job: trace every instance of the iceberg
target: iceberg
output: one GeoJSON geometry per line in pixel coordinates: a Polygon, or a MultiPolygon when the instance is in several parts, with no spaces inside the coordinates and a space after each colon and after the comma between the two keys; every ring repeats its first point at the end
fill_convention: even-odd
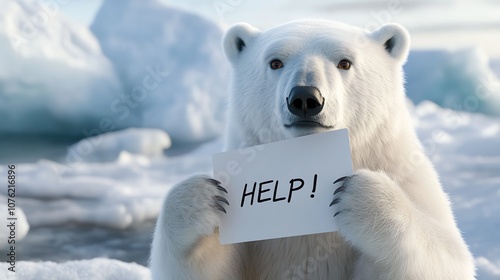
{"type": "Polygon", "coordinates": [[[134,155],[143,155],[150,158],[157,158],[162,156],[164,150],[169,148],[171,144],[170,138],[163,130],[157,129],[135,128],[129,128],[123,130],[106,133],[83,139],[70,147],[66,157],[67,163],[71,163],[84,161],[89,162],[104,162],[117,160],[120,156],[124,152],[134,155]]]}
{"type": "MultiPolygon", "coordinates": [[[[47,5],[42,1],[2,1],[2,9],[0,9],[0,55],[2,59],[0,66],[0,133],[19,134],[66,135],[83,138],[82,130],[98,127],[102,120],[112,116],[110,106],[113,100],[117,98],[122,91],[121,85],[113,70],[111,63],[101,51],[99,44],[94,35],[86,27],[73,22],[61,16],[59,5],[47,5]]],[[[120,124],[114,124],[114,129],[118,128],[120,124]]]]}
{"type": "Polygon", "coordinates": [[[138,123],[128,124],[142,127],[163,129],[168,133],[174,142],[199,142],[209,140],[221,135],[224,129],[225,109],[224,101],[227,94],[229,71],[229,66],[223,54],[221,44],[223,29],[209,20],[186,11],[168,7],[155,0],[138,1],[130,0],[105,0],[92,25],[91,29],[99,40],[105,54],[112,62],[125,90],[121,100],[112,104],[112,111],[116,113],[120,119],[126,119],[131,115],[137,115],[138,123]]]}
{"type": "Polygon", "coordinates": [[[453,51],[438,50],[428,51],[412,51],[405,66],[407,95],[416,105],[425,100],[430,101],[442,107],[458,111],[465,111],[473,113],[481,113],[489,115],[500,116],[500,79],[494,72],[485,53],[476,48],[453,51]]]}

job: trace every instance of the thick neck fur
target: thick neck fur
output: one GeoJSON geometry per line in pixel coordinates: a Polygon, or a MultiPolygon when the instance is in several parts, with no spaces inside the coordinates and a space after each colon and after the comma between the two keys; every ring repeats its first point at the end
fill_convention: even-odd
{"type": "MultiPolygon", "coordinates": [[[[409,114],[403,103],[399,110],[393,110],[392,117],[385,120],[372,130],[370,137],[356,137],[354,130],[350,135],[351,152],[354,169],[369,169],[375,171],[383,171],[395,180],[401,182],[405,180],[404,176],[409,172],[401,172],[402,167],[411,171],[415,156],[420,156],[422,152],[421,146],[412,127],[407,125],[411,122],[409,114]],[[407,163],[402,165],[402,162],[407,163]]],[[[358,132],[363,134],[364,132],[358,132]]]]}

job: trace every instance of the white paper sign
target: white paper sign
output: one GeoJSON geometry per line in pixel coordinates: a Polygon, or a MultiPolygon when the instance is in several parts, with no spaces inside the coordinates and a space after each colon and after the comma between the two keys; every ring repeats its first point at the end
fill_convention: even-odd
{"type": "Polygon", "coordinates": [[[228,191],[225,198],[230,202],[229,206],[223,204],[228,214],[223,214],[219,230],[221,244],[226,244],[294,236],[336,231],[333,215],[335,210],[329,207],[333,197],[333,192],[341,184],[333,185],[334,181],[340,177],[352,174],[352,166],[347,128],[324,133],[310,135],[272,143],[216,154],[213,158],[214,178],[220,181],[228,191]]]}

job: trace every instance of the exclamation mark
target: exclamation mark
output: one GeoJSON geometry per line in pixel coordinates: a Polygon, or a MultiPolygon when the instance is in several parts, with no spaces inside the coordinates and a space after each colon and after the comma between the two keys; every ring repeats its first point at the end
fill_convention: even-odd
{"type": "Polygon", "coordinates": [[[314,194],[316,190],[317,180],[317,174],[314,175],[314,179],[312,193],[310,196],[312,198],[314,198],[315,195],[314,194]]]}

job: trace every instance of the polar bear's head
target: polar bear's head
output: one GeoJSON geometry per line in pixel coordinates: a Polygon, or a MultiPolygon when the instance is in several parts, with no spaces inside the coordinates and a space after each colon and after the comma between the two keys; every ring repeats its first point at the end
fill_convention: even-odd
{"type": "MultiPolygon", "coordinates": [[[[307,20],[287,23],[265,31],[261,31],[245,23],[236,24],[228,30],[223,42],[225,53],[233,67],[233,86],[229,104],[229,127],[230,141],[251,144],[265,143],[318,132],[347,127],[352,137],[359,133],[372,136],[378,128],[391,121],[392,113],[404,106],[404,96],[402,66],[406,60],[409,49],[409,35],[403,27],[395,24],[387,24],[372,32],[336,22],[307,20]]],[[[242,144],[231,143],[229,145],[235,147],[242,144]]]]}

